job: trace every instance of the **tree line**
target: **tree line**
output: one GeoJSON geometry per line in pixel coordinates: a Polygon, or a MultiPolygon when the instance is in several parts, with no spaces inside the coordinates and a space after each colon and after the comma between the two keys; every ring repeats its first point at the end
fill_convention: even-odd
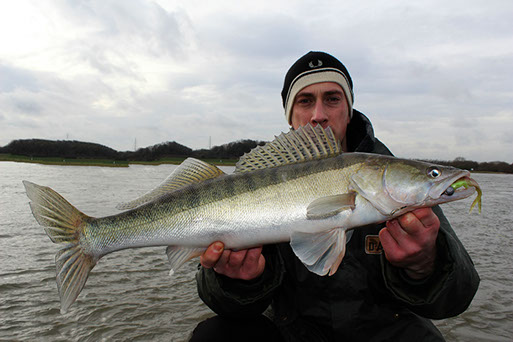
{"type": "MultiPolygon", "coordinates": [[[[135,151],[127,151],[121,152],[100,144],[76,141],[62,140],[57,141],[38,139],[21,139],[12,141],[7,145],[0,148],[0,153],[32,157],[53,157],[69,159],[75,158],[82,159],[108,159],[124,161],[156,161],[166,158],[178,158],[193,157],[201,159],[237,159],[257,146],[265,144],[265,141],[241,140],[210,148],[195,150],[175,142],[166,142],[143,148],[139,148],[135,151]]],[[[493,162],[478,162],[459,157],[451,161],[425,160],[433,163],[455,167],[471,171],[513,173],[513,164],[499,161],[493,162]]]]}
{"type": "Polygon", "coordinates": [[[62,140],[55,141],[51,140],[35,139],[20,139],[11,141],[8,145],[0,148],[0,153],[32,157],[46,157],[72,159],[72,158],[85,159],[108,159],[124,161],[157,161],[164,158],[174,158],[193,157],[203,159],[237,159],[241,156],[257,146],[265,143],[264,141],[240,140],[219,146],[215,146],[210,149],[193,150],[190,148],[173,141],[166,142],[143,148],[140,148],[135,151],[118,151],[100,144],[76,141],[62,140]]]}
{"type": "Polygon", "coordinates": [[[466,159],[462,157],[459,157],[451,161],[427,160],[426,161],[434,163],[441,165],[452,166],[461,169],[478,172],[490,172],[509,173],[513,173],[513,164],[509,164],[505,162],[500,161],[486,162],[478,162],[466,159]]]}

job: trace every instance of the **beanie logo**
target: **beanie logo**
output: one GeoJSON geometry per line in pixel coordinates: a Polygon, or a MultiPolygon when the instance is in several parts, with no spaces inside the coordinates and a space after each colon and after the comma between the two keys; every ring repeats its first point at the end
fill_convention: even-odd
{"type": "Polygon", "coordinates": [[[309,63],[309,67],[312,68],[317,68],[322,66],[323,65],[322,61],[318,59],[317,62],[317,64],[314,64],[314,61],[310,61],[309,63]]]}

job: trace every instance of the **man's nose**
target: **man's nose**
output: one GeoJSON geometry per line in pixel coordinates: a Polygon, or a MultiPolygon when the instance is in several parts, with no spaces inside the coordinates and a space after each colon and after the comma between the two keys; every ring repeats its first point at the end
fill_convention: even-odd
{"type": "Polygon", "coordinates": [[[311,120],[312,125],[320,124],[322,126],[328,121],[328,117],[325,110],[324,105],[321,101],[317,101],[313,109],[311,120]]]}

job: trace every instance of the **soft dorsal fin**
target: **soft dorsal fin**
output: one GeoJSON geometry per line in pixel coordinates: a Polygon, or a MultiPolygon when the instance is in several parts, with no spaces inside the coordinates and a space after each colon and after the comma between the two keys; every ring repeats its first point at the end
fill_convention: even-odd
{"type": "Polygon", "coordinates": [[[188,158],[173,171],[157,188],[134,200],[126,203],[122,203],[117,206],[117,208],[123,210],[132,209],[149,202],[166,194],[194,183],[198,183],[206,180],[218,177],[224,174],[224,172],[214,165],[192,158],[188,158]]]}
{"type": "Polygon", "coordinates": [[[341,144],[335,137],[330,127],[324,129],[319,125],[312,127],[309,123],[305,126],[276,136],[274,140],[262,146],[257,147],[242,156],[236,165],[235,172],[244,172],[274,167],[317,159],[331,157],[341,153],[341,144]]]}

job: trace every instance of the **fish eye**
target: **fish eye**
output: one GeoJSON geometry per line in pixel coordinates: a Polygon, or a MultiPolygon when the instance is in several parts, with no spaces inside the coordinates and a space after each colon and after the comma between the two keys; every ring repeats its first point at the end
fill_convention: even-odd
{"type": "Polygon", "coordinates": [[[428,169],[427,174],[428,176],[432,178],[436,178],[440,176],[442,172],[437,168],[436,167],[432,167],[428,169]]]}

